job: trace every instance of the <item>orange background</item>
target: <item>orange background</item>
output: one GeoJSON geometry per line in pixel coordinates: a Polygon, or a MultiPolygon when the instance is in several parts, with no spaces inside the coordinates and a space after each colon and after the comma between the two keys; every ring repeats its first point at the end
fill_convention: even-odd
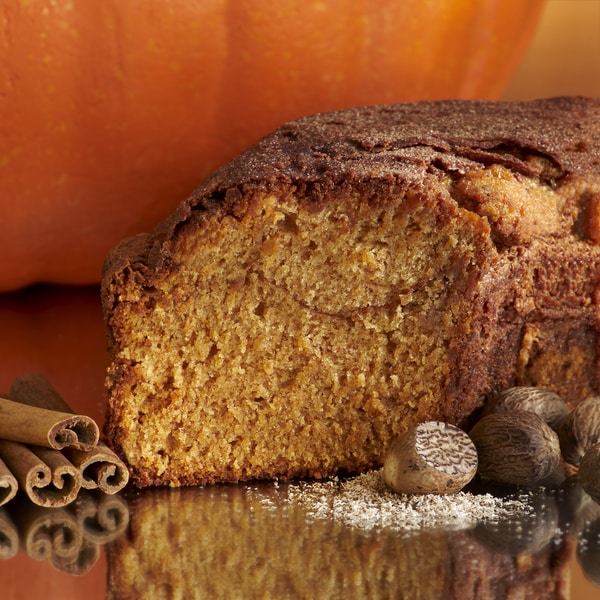
{"type": "Polygon", "coordinates": [[[525,58],[504,95],[508,100],[527,99],[560,95],[586,95],[600,98],[600,0],[547,0],[536,35],[525,58]]]}
{"type": "MultiPolygon", "coordinates": [[[[24,293],[0,298],[0,323],[3,333],[0,376],[1,391],[6,391],[13,377],[26,371],[37,371],[46,375],[74,409],[102,420],[103,404],[103,377],[107,359],[102,320],[97,289],[64,292],[24,293]]],[[[600,97],[600,0],[548,0],[536,35],[525,59],[503,96],[509,100],[528,99],[547,96],[579,94],[600,97]]],[[[47,564],[37,563],[21,555],[16,560],[0,561],[0,596],[14,599],[86,597],[90,600],[104,598],[106,564],[103,557],[90,574],[80,579],[69,577],[52,570],[47,564]]],[[[571,574],[571,599],[578,600],[600,598],[600,588],[585,579],[574,557],[571,574]]]]}

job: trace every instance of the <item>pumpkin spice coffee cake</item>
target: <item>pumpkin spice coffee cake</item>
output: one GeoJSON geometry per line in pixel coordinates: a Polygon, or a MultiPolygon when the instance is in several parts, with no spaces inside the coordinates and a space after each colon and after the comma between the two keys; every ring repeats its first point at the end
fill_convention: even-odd
{"type": "Polygon", "coordinates": [[[123,241],[108,257],[101,290],[112,360],[107,379],[109,400],[105,433],[113,448],[126,460],[136,485],[183,485],[262,478],[322,477],[379,467],[390,443],[411,425],[429,419],[464,425],[490,394],[511,385],[538,385],[557,392],[571,405],[600,390],[598,370],[600,251],[600,100],[556,97],[527,103],[444,101],[361,108],[312,116],[285,125],[208,178],[156,231],[123,241]]]}

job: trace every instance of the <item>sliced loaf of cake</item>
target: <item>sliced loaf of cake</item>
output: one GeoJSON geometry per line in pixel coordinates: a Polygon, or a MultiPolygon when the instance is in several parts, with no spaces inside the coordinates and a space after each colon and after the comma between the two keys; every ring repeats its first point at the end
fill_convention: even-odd
{"type": "Polygon", "coordinates": [[[108,257],[101,289],[112,361],[107,380],[109,400],[105,432],[110,444],[127,461],[136,485],[183,485],[260,478],[320,477],[378,467],[390,443],[411,424],[434,418],[463,426],[491,393],[514,384],[544,386],[561,394],[571,405],[600,389],[598,364],[600,281],[600,101],[581,98],[554,98],[525,103],[470,101],[429,102],[362,108],[312,116],[285,125],[208,178],[156,231],[123,241],[108,257]]]}

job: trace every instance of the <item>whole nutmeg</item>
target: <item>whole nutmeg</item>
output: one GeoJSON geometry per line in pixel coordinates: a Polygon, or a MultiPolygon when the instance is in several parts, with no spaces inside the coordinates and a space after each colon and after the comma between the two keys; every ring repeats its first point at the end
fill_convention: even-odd
{"type": "Polygon", "coordinates": [[[563,457],[565,461],[577,467],[587,450],[600,441],[600,396],[594,396],[587,399],[578,404],[563,420],[558,427],[558,433],[563,457]]]}
{"type": "Polygon", "coordinates": [[[477,470],[477,455],[475,447],[467,434],[456,426],[436,421],[429,421],[411,428],[394,443],[385,457],[383,468],[383,478],[388,487],[399,493],[406,494],[451,494],[460,491],[474,476],[477,470]]]}
{"type": "Polygon", "coordinates": [[[478,472],[481,476],[494,481],[510,484],[529,484],[539,482],[549,477],[557,468],[560,462],[560,448],[557,434],[546,423],[541,417],[530,411],[495,412],[483,418],[468,432],[477,450],[479,463],[478,472]]]}
{"type": "Polygon", "coordinates": [[[505,389],[492,398],[486,405],[483,412],[483,416],[497,412],[521,410],[533,412],[542,418],[552,429],[556,429],[560,423],[569,412],[567,404],[558,394],[542,388],[522,386],[518,386],[505,389]]]}
{"type": "Polygon", "coordinates": [[[578,479],[581,486],[587,494],[593,498],[596,502],[600,502],[600,443],[597,443],[588,449],[583,456],[579,465],[578,479]]]}

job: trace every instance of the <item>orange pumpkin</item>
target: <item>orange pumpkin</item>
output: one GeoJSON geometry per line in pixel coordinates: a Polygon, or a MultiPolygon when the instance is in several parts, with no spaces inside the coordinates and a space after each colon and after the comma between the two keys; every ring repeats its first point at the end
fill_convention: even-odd
{"type": "Polygon", "coordinates": [[[496,97],[507,82],[535,27],[543,0],[275,0],[1,0],[0,5],[0,197],[3,251],[0,263],[0,290],[14,289],[36,281],[83,284],[98,281],[106,251],[124,236],[151,228],[180,202],[208,173],[281,123],[309,113],[358,105],[444,97],[496,97]]]}

